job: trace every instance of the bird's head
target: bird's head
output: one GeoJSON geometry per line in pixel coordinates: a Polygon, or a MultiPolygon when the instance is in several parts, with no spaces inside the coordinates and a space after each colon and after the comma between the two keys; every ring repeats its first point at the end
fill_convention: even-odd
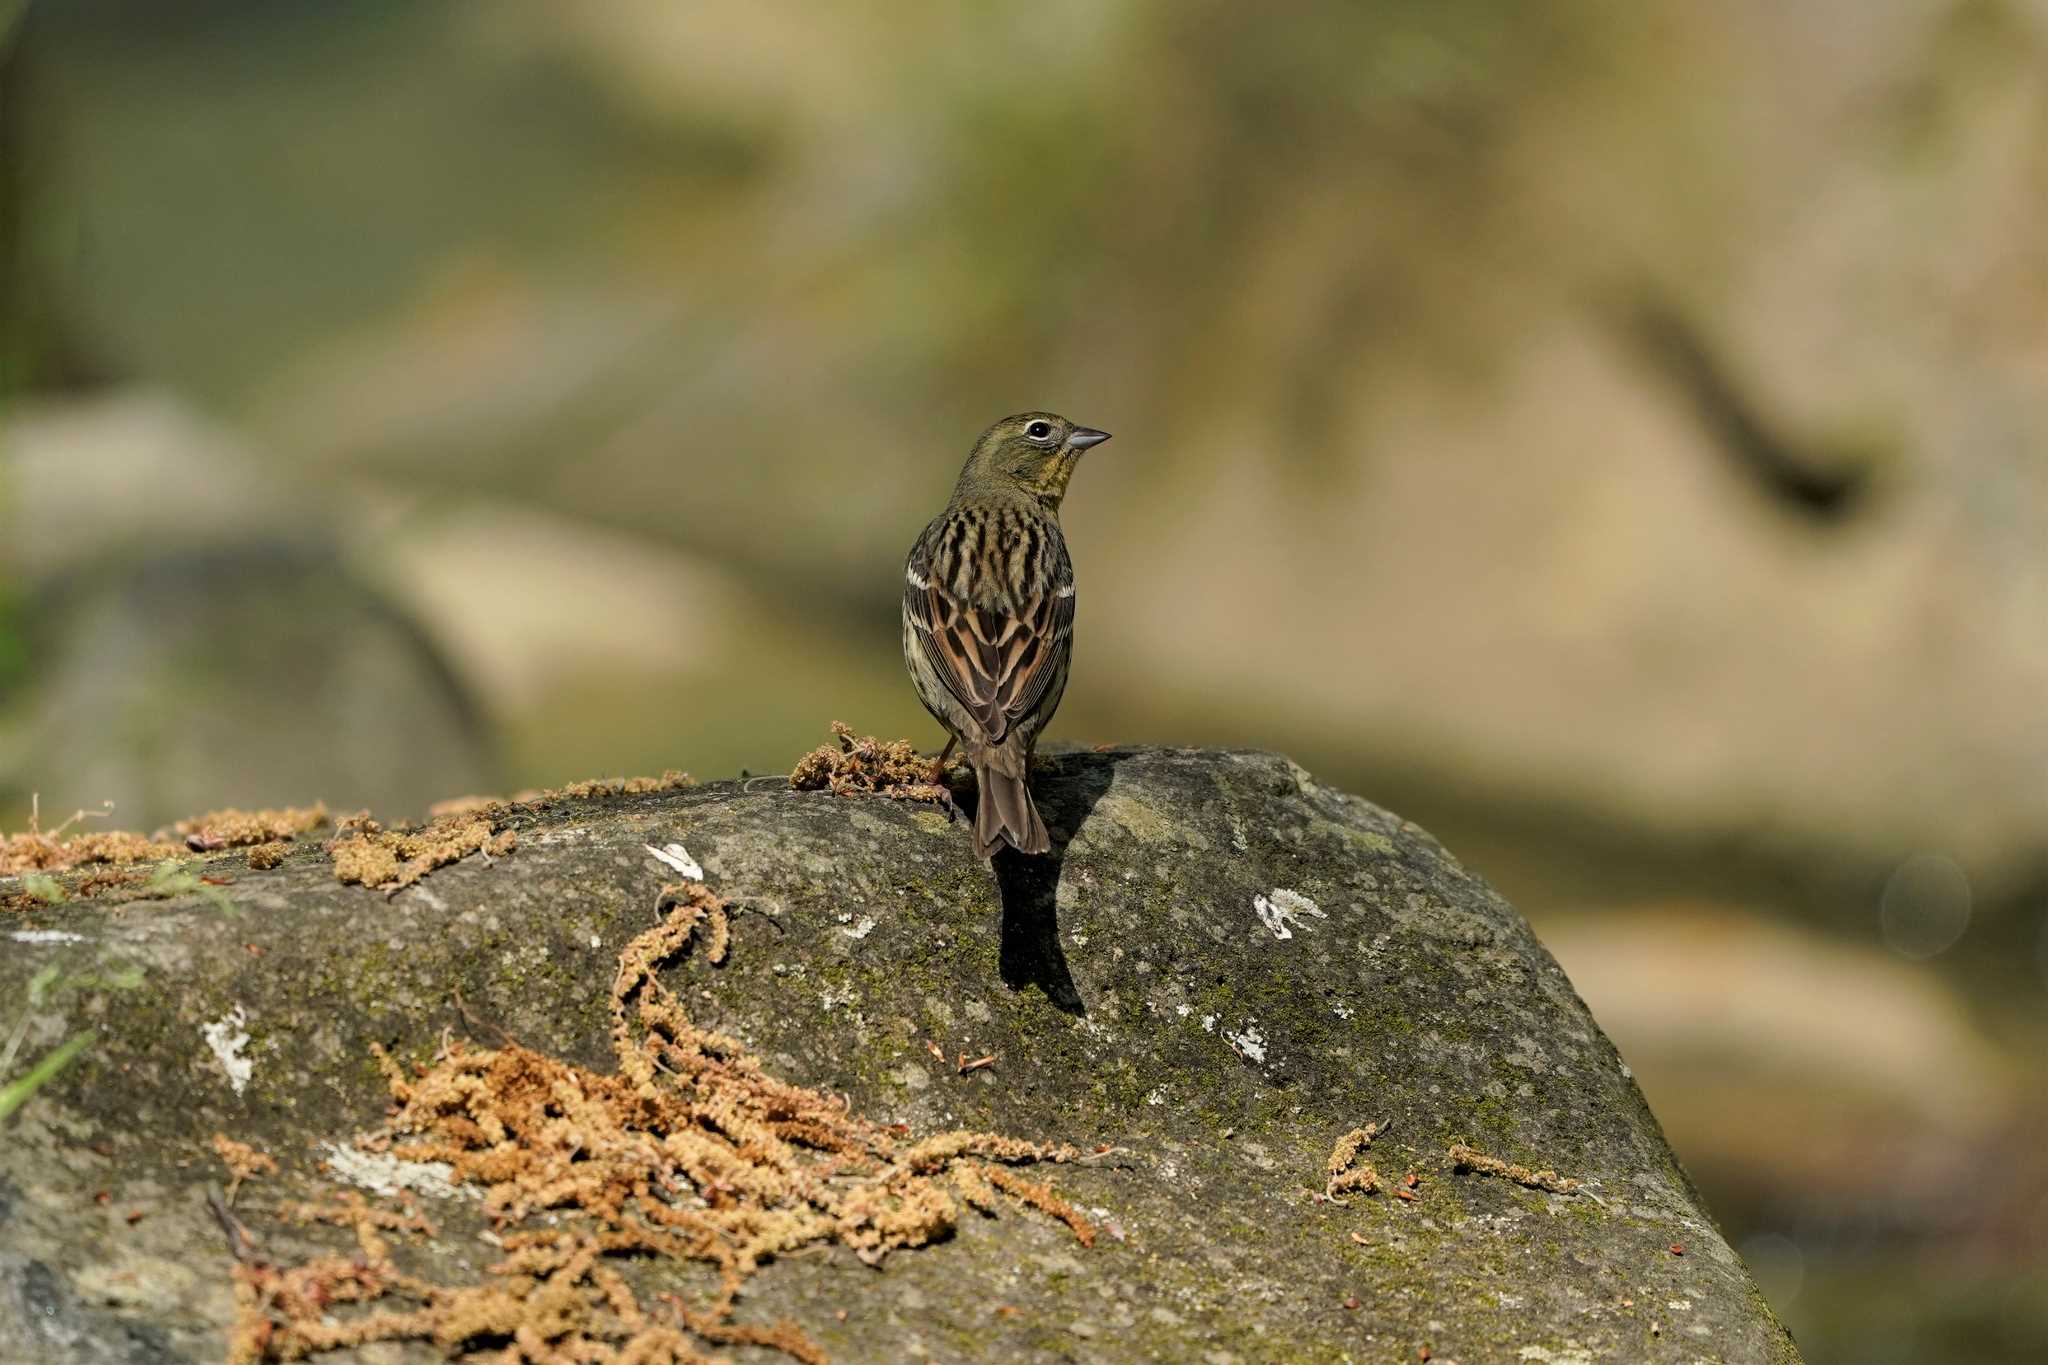
{"type": "Polygon", "coordinates": [[[1051,412],[1026,412],[1000,419],[981,435],[961,475],[961,489],[1007,489],[1023,492],[1056,507],[1064,495],[1076,463],[1086,450],[1110,438],[1110,433],[1076,424],[1051,412]]]}

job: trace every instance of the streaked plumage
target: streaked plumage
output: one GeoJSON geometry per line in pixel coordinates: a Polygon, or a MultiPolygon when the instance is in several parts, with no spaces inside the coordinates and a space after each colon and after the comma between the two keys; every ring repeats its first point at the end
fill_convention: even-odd
{"type": "Polygon", "coordinates": [[[964,747],[980,791],[974,826],[978,853],[988,859],[1005,843],[1026,853],[1046,853],[1051,842],[1028,789],[1030,757],[1036,738],[1057,707],[1067,681],[1075,600],[1072,568],[1056,514],[1080,454],[1109,436],[1049,413],[1031,412],[1005,418],[982,433],[945,511],[927,526],[907,557],[903,605],[904,655],[922,703],[964,747]]]}

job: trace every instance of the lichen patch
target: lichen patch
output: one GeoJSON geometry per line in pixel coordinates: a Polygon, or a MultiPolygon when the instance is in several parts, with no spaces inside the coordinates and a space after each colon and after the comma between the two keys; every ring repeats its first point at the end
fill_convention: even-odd
{"type": "Polygon", "coordinates": [[[1329,915],[1311,898],[1291,889],[1277,888],[1269,893],[1254,896],[1253,907],[1260,920],[1277,940],[1291,939],[1295,928],[1307,929],[1309,918],[1327,920],[1329,915]]]}
{"type": "Polygon", "coordinates": [[[331,1175],[386,1198],[397,1197],[401,1191],[410,1191],[436,1199],[481,1198],[481,1191],[474,1186],[456,1186],[454,1168],[446,1162],[407,1161],[385,1152],[360,1150],[356,1147],[330,1142],[322,1146],[322,1162],[331,1175]]]}
{"type": "Polygon", "coordinates": [[[238,1004],[229,1014],[218,1020],[201,1026],[202,1037],[217,1060],[235,1094],[242,1094],[253,1075],[254,1061],[243,1054],[250,1041],[245,1010],[238,1004]]]}
{"type": "Polygon", "coordinates": [[[1226,1042],[1238,1055],[1255,1064],[1263,1064],[1267,1057],[1268,1043],[1256,1022],[1250,1022],[1240,1031],[1224,1030],[1222,1034],[1226,1042]]]}

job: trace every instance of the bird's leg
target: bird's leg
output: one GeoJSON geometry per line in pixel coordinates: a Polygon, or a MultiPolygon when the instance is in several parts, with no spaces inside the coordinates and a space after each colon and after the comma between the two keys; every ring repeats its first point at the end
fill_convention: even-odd
{"type": "Polygon", "coordinates": [[[931,766],[929,780],[935,785],[945,786],[944,776],[950,755],[957,743],[957,736],[950,735],[946,744],[931,766]]]}
{"type": "Polygon", "coordinates": [[[957,742],[957,737],[949,734],[948,741],[937,758],[933,761],[929,773],[929,781],[939,792],[939,803],[945,811],[950,821],[957,823],[966,823],[966,817],[953,798],[951,791],[945,780],[948,759],[957,742]]]}

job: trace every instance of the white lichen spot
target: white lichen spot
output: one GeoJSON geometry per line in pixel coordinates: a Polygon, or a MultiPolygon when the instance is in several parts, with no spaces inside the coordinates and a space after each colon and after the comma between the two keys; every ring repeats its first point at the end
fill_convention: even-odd
{"type": "Polygon", "coordinates": [[[1336,1002],[1333,1006],[1333,1013],[1341,1020],[1350,1020],[1354,1015],[1354,1010],[1348,1005],[1342,1002],[1336,1002]]]}
{"type": "Polygon", "coordinates": [[[235,1094],[241,1095],[253,1074],[253,1061],[242,1054],[250,1041],[246,1013],[239,1003],[226,1017],[201,1027],[202,1037],[219,1062],[235,1094]]]}
{"type": "Polygon", "coordinates": [[[1255,1023],[1251,1023],[1241,1032],[1224,1031],[1223,1036],[1240,1054],[1256,1064],[1263,1063],[1266,1058],[1266,1042],[1255,1023]]]}
{"type": "Polygon", "coordinates": [[[1191,1014],[1191,1007],[1185,1003],[1180,1003],[1175,1006],[1175,1012],[1178,1017],[1185,1018],[1191,1014]]]}
{"type": "Polygon", "coordinates": [[[1261,921],[1279,940],[1291,939],[1295,928],[1308,928],[1304,916],[1325,920],[1329,916],[1309,897],[1291,889],[1277,888],[1269,893],[1255,896],[1253,906],[1261,921]]]}
{"type": "Polygon", "coordinates": [[[426,886],[417,884],[407,890],[408,899],[422,903],[436,912],[445,912],[448,908],[447,903],[426,886]]]}
{"type": "Polygon", "coordinates": [[[1545,1365],[1595,1365],[1594,1358],[1584,1346],[1574,1341],[1568,1340],[1563,1347],[1554,1349],[1538,1344],[1525,1345],[1518,1350],[1519,1360],[1541,1362],[1545,1365]]]}
{"type": "Polygon", "coordinates": [[[820,998],[822,1007],[828,1012],[836,1008],[851,1005],[855,998],[851,987],[845,987],[822,992],[820,998]]]}
{"type": "Polygon", "coordinates": [[[483,1198],[483,1192],[475,1187],[454,1184],[453,1169],[448,1163],[406,1161],[390,1155],[368,1153],[336,1143],[323,1144],[322,1159],[335,1176],[388,1199],[405,1189],[434,1198],[483,1198]]]}
{"type": "Polygon", "coordinates": [[[86,936],[61,930],[35,929],[14,931],[10,936],[16,942],[45,944],[83,942],[86,936]]]}
{"type": "Polygon", "coordinates": [[[865,939],[877,926],[877,921],[871,916],[862,915],[857,923],[842,931],[850,938],[856,941],[865,939]]]}
{"type": "Polygon", "coordinates": [[[594,950],[602,948],[602,940],[600,935],[593,933],[589,939],[589,947],[594,950]]]}
{"type": "Polygon", "coordinates": [[[684,846],[677,842],[671,842],[659,848],[652,845],[644,845],[648,853],[684,877],[693,880],[702,880],[704,873],[702,868],[689,854],[684,846]]]}
{"type": "Polygon", "coordinates": [[[1145,1097],[1146,1104],[1153,1106],[1162,1106],[1165,1102],[1165,1093],[1163,1088],[1155,1087],[1145,1097]]]}
{"type": "Polygon", "coordinates": [[[1203,1016],[1200,1022],[1202,1027],[1205,1032],[1212,1032],[1217,1022],[1217,1016],[1213,1014],[1208,1014],[1203,1016]]]}

